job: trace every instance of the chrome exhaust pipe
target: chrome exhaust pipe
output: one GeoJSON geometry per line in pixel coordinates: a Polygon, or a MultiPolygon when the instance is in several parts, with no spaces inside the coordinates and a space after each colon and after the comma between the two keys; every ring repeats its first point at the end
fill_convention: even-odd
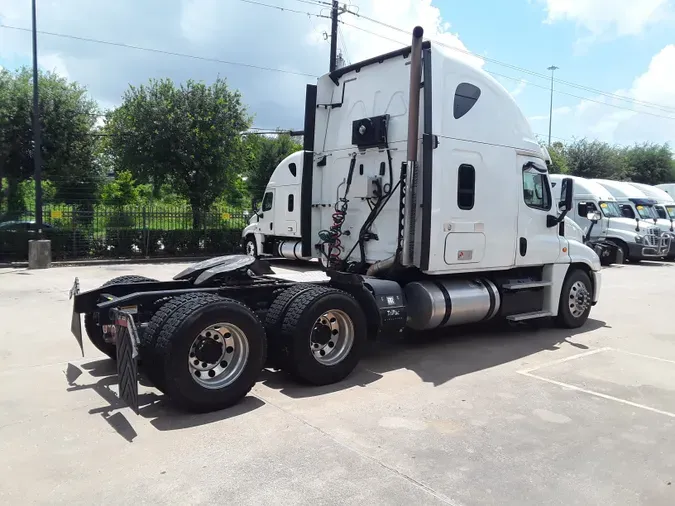
{"type": "Polygon", "coordinates": [[[402,264],[406,266],[412,265],[414,261],[414,245],[417,203],[417,195],[418,167],[417,161],[418,149],[420,99],[421,89],[422,63],[422,46],[424,30],[418,25],[413,31],[411,52],[408,131],[407,142],[407,167],[405,195],[404,224],[404,235],[403,239],[402,264]]]}

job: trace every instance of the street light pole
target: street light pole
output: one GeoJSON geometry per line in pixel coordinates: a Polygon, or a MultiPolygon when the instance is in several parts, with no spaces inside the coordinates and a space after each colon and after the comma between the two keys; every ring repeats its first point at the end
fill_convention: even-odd
{"type": "Polygon", "coordinates": [[[551,71],[551,84],[550,105],[549,128],[548,138],[548,142],[549,148],[551,145],[552,120],[553,104],[554,79],[554,71],[560,68],[555,66],[550,66],[547,70],[551,71]]]}
{"type": "Polygon", "coordinates": [[[37,38],[36,15],[36,0],[32,0],[32,34],[33,68],[33,116],[32,120],[33,138],[34,177],[35,181],[35,202],[36,224],[39,236],[42,232],[43,219],[42,212],[42,187],[41,182],[42,174],[41,145],[41,129],[39,113],[38,71],[37,54],[37,38]]]}

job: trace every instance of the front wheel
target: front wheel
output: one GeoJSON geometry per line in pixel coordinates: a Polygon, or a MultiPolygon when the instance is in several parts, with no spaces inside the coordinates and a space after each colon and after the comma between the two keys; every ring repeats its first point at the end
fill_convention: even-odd
{"type": "Polygon", "coordinates": [[[558,325],[565,328],[579,328],[587,321],[592,305],[592,285],[589,277],[583,270],[575,269],[567,277],[563,286],[560,299],[557,320],[558,325]]]}
{"type": "Polygon", "coordinates": [[[245,251],[247,255],[252,257],[257,258],[258,256],[257,244],[255,238],[251,236],[248,236],[245,242],[245,251]]]}
{"type": "Polygon", "coordinates": [[[347,293],[333,288],[318,287],[302,293],[293,299],[284,316],[281,328],[281,343],[287,354],[284,361],[286,370],[296,378],[313,385],[325,385],[335,383],[344,379],[354,370],[362,356],[367,338],[367,324],[365,315],[355,299],[347,293]]]}

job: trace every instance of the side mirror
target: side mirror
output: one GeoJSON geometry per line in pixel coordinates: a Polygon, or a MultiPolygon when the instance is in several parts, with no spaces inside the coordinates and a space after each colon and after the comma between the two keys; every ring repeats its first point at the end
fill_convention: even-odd
{"type": "Polygon", "coordinates": [[[639,232],[639,224],[640,220],[639,217],[635,217],[636,222],[636,226],[635,230],[639,232]]]}
{"type": "Polygon", "coordinates": [[[562,183],[561,198],[561,204],[559,208],[561,212],[568,212],[572,209],[573,201],[573,180],[570,178],[565,178],[562,183]]]}
{"type": "Polygon", "coordinates": [[[252,207],[253,211],[257,213],[259,209],[258,207],[258,203],[256,199],[252,199],[252,207]]]}
{"type": "Polygon", "coordinates": [[[594,223],[600,222],[601,216],[600,212],[596,211],[587,214],[587,219],[594,223]]]}

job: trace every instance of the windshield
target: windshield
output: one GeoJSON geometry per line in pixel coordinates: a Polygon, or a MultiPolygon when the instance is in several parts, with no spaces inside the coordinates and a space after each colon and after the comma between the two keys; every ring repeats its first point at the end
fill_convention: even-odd
{"type": "Polygon", "coordinates": [[[600,202],[600,206],[604,215],[610,218],[619,218],[624,216],[621,210],[616,202],[600,202]]]}
{"type": "Polygon", "coordinates": [[[669,206],[665,206],[668,213],[669,218],[674,219],[675,219],[675,205],[667,205],[669,206]]]}
{"type": "Polygon", "coordinates": [[[636,206],[638,213],[642,219],[653,219],[658,218],[658,216],[652,206],[638,205],[636,206]]]}

